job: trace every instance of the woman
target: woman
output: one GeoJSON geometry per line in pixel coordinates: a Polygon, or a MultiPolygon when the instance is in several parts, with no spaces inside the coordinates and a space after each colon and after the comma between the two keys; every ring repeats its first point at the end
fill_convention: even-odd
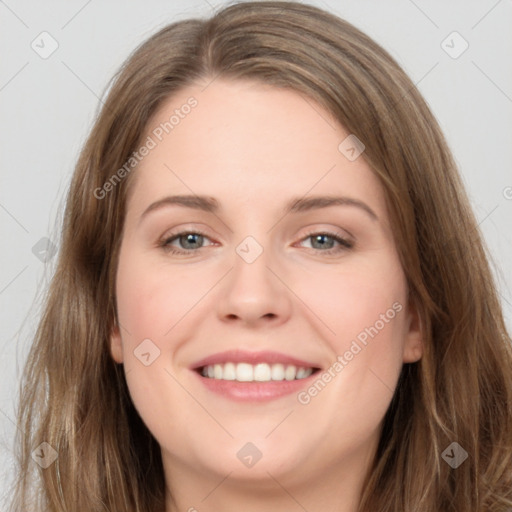
{"type": "Polygon", "coordinates": [[[186,20],[164,28],[138,48],[119,72],[79,160],[68,197],[58,265],[24,376],[19,418],[26,435],[20,440],[20,478],[13,506],[16,510],[117,511],[235,510],[440,511],[506,511],[512,507],[512,349],[478,229],[453,160],[434,117],[408,77],[382,48],[349,24],[315,7],[289,2],[253,2],[229,6],[208,20],[186,20]]]}

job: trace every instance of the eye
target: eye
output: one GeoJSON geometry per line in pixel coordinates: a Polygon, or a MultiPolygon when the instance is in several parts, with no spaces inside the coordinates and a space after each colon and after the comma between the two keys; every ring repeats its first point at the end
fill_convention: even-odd
{"type": "Polygon", "coordinates": [[[210,240],[204,233],[196,231],[183,231],[164,238],[159,242],[159,246],[165,250],[173,254],[189,254],[203,248],[203,242],[206,240],[210,240]],[[177,243],[179,247],[175,247],[177,243]]]}
{"type": "MultiPolygon", "coordinates": [[[[204,243],[206,239],[211,242],[209,245],[213,244],[210,238],[200,231],[183,231],[164,237],[157,245],[170,254],[191,254],[205,247],[204,243]]],[[[312,232],[302,239],[302,243],[311,239],[310,248],[328,255],[332,254],[336,254],[347,250],[353,248],[353,242],[337,234],[323,231],[324,232],[312,232]]]]}
{"type": "Polygon", "coordinates": [[[311,248],[327,254],[335,254],[353,248],[354,243],[336,233],[324,232],[311,232],[301,241],[311,240],[311,248]]]}

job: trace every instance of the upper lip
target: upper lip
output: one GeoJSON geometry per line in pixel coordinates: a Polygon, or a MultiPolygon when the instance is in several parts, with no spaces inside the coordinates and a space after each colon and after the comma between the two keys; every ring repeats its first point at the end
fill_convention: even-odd
{"type": "Polygon", "coordinates": [[[256,364],[260,363],[275,364],[281,363],[282,364],[294,365],[298,367],[311,368],[321,368],[318,364],[281,353],[273,351],[250,351],[235,349],[213,354],[198,361],[192,364],[191,369],[196,370],[203,367],[216,364],[223,364],[228,362],[256,364]]]}

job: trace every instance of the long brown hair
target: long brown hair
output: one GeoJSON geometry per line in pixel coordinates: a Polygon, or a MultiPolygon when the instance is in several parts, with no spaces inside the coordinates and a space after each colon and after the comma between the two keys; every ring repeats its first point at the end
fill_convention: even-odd
{"type": "Polygon", "coordinates": [[[418,363],[404,364],[394,398],[385,418],[378,451],[366,479],[360,505],[360,512],[412,511],[441,512],[506,511],[512,507],[512,349],[481,236],[452,157],[437,122],[416,88],[390,55],[352,25],[318,8],[293,2],[266,1],[229,5],[207,20],[186,20],[169,25],[148,39],[133,53],[117,74],[77,164],[67,198],[58,263],[46,300],[44,310],[23,374],[19,407],[19,480],[16,485],[13,509],[40,512],[126,511],[153,512],[164,509],[165,484],[160,448],[132,406],[121,365],[114,364],[109,352],[109,337],[116,322],[115,275],[128,186],[135,169],[100,198],[97,191],[127,162],[140,143],[149,120],[165,99],[199,79],[250,79],[299,92],[328,110],[348,132],[356,135],[366,146],[363,156],[379,178],[385,192],[395,238],[412,299],[418,306],[423,327],[424,355],[418,363]],[[38,468],[30,454],[44,441],[59,455],[47,469],[38,468]],[[468,459],[454,470],[441,455],[455,441],[468,453],[468,459]]]}

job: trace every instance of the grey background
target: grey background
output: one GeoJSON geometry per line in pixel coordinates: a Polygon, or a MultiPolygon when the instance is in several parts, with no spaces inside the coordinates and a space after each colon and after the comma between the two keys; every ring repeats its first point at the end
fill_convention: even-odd
{"type": "MultiPolygon", "coordinates": [[[[0,303],[0,504],[8,494],[8,483],[12,476],[12,440],[16,428],[14,410],[20,370],[40,312],[40,300],[53,270],[50,250],[46,251],[47,263],[32,251],[49,246],[42,238],[57,244],[60,218],[65,194],[79,150],[90,128],[108,81],[131,51],[144,39],[168,23],[181,19],[206,16],[225,2],[209,0],[183,1],[142,1],[56,0],[45,2],[0,0],[0,40],[2,55],[0,67],[1,147],[0,227],[1,231],[0,303]],[[57,50],[44,60],[30,45],[39,45],[39,52],[50,50],[52,42],[48,36],[38,36],[45,30],[58,44],[57,50]]],[[[389,51],[406,70],[428,102],[442,127],[456,159],[494,261],[508,327],[512,327],[512,29],[512,0],[434,0],[328,0],[310,2],[343,17],[366,32],[389,51]],[[457,59],[452,57],[463,48],[463,40],[458,35],[447,37],[455,31],[470,45],[457,59]]]]}

